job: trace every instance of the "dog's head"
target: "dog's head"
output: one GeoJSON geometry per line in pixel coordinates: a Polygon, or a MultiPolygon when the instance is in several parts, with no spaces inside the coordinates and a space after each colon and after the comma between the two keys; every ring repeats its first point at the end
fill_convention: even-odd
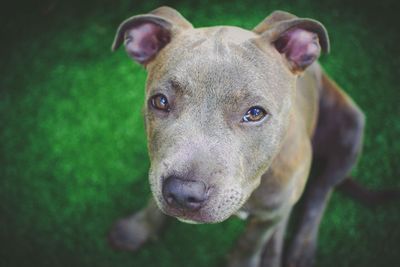
{"type": "Polygon", "coordinates": [[[278,11],[268,17],[251,31],[227,26],[204,28],[195,28],[176,11],[167,7],[161,7],[148,14],[135,16],[124,21],[118,29],[112,49],[116,49],[123,43],[128,54],[136,61],[145,66],[148,72],[146,91],[145,115],[149,154],[151,160],[150,179],[151,189],[161,210],[182,220],[196,222],[219,222],[225,220],[243,205],[260,182],[261,175],[267,170],[280,147],[289,123],[289,116],[295,96],[296,76],[317,59],[321,50],[328,50],[328,42],[325,29],[320,23],[309,19],[300,19],[290,14],[278,11]]]}

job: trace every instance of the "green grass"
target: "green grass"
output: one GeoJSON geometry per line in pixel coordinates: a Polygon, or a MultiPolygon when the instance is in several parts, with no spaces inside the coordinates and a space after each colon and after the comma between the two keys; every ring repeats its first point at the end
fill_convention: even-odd
{"type": "MultiPolygon", "coordinates": [[[[128,59],[122,50],[112,54],[110,48],[116,26],[126,17],[148,11],[166,3],[157,1],[142,2],[101,0],[80,2],[60,2],[45,16],[43,10],[50,4],[19,3],[3,8],[0,21],[2,37],[0,71],[0,163],[0,266],[144,266],[173,267],[186,266],[198,267],[218,266],[245,225],[235,218],[221,224],[195,226],[174,222],[157,242],[146,245],[140,252],[133,254],[112,251],[106,243],[106,234],[113,221],[138,209],[145,204],[150,193],[147,178],[149,163],[141,112],[146,72],[128,59]]],[[[400,104],[400,89],[398,85],[400,74],[400,56],[398,23],[394,1],[365,2],[360,6],[350,1],[295,1],[223,2],[214,0],[201,3],[177,2],[167,3],[176,8],[196,26],[228,24],[252,28],[274,9],[283,9],[302,16],[315,18],[324,23],[330,33],[332,48],[331,54],[322,58],[321,62],[334,79],[353,97],[367,115],[367,125],[363,155],[353,174],[371,188],[400,187],[400,104]]],[[[317,266],[394,266],[400,262],[399,246],[400,236],[400,210],[397,202],[375,209],[367,209],[335,193],[323,220],[320,234],[317,266]]]]}

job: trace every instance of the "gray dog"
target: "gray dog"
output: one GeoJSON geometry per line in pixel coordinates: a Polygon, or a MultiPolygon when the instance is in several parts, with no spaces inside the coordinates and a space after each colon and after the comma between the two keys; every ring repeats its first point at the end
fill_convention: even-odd
{"type": "Polygon", "coordinates": [[[161,7],[147,14],[130,17],[119,26],[112,49],[116,50],[123,43],[129,56],[146,68],[148,75],[145,93],[146,99],[144,111],[151,164],[149,179],[154,199],[141,211],[116,223],[110,234],[111,243],[120,249],[135,250],[159,231],[169,215],[189,223],[215,223],[224,221],[234,214],[250,222],[226,264],[231,267],[282,266],[310,267],[313,261],[319,224],[328,200],[334,187],[345,180],[361,151],[364,122],[364,115],[357,106],[323,70],[317,62],[320,52],[329,52],[329,39],[324,26],[315,20],[300,18],[282,11],[275,11],[251,31],[229,26],[195,28],[173,8],[161,7]],[[294,205],[303,193],[307,181],[307,189],[303,196],[304,204],[293,239],[282,260],[282,243],[288,219],[294,205]],[[317,167],[314,179],[308,179],[312,162],[317,167]]]}

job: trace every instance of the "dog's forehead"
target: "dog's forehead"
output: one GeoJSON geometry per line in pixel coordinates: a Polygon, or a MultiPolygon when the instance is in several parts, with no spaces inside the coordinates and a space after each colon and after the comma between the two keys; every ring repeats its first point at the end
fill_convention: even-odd
{"type": "MultiPolygon", "coordinates": [[[[166,76],[170,77],[175,76],[189,83],[198,84],[204,82],[212,82],[216,79],[222,80],[228,87],[233,79],[241,77],[235,84],[239,82],[247,83],[245,77],[247,73],[256,72],[257,59],[253,56],[259,50],[250,40],[256,38],[258,35],[250,31],[236,27],[230,26],[214,26],[216,27],[200,28],[188,30],[175,37],[174,40],[153,66],[149,81],[154,77],[154,80],[163,80],[162,76],[166,76]]],[[[252,76],[251,80],[255,80],[252,76]]]]}
{"type": "Polygon", "coordinates": [[[213,27],[197,28],[187,31],[183,34],[183,38],[193,38],[193,40],[205,38],[209,41],[215,41],[224,42],[235,44],[240,44],[250,39],[259,36],[253,32],[239,27],[231,26],[215,26],[213,27]]]}
{"type": "Polygon", "coordinates": [[[250,31],[238,27],[228,26],[214,26],[216,27],[200,28],[189,30],[179,36],[173,44],[173,47],[171,56],[178,59],[178,58],[188,63],[196,64],[202,67],[205,65],[211,66],[212,63],[220,62],[220,65],[225,63],[226,67],[247,57],[251,54],[256,47],[249,42],[258,36],[258,35],[250,31]]]}

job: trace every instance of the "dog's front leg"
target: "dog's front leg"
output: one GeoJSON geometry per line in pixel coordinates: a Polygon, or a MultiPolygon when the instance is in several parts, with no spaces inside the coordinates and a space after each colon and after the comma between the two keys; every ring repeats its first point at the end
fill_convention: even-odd
{"type": "Polygon", "coordinates": [[[281,267],[283,246],[284,238],[290,213],[288,213],[280,222],[277,226],[271,237],[264,247],[261,258],[261,262],[260,267],[281,267]]]}
{"type": "Polygon", "coordinates": [[[131,251],[135,251],[141,247],[146,242],[150,239],[155,237],[166,222],[168,217],[160,211],[152,197],[145,208],[130,216],[119,220],[114,224],[108,236],[110,244],[117,249],[131,251]]]}
{"type": "Polygon", "coordinates": [[[285,216],[284,218],[278,221],[274,220],[263,221],[256,218],[251,218],[244,232],[238,241],[236,246],[230,254],[227,267],[257,267],[261,266],[275,267],[279,267],[280,264],[283,233],[285,231],[287,219],[285,219],[289,216],[285,216]]]}

